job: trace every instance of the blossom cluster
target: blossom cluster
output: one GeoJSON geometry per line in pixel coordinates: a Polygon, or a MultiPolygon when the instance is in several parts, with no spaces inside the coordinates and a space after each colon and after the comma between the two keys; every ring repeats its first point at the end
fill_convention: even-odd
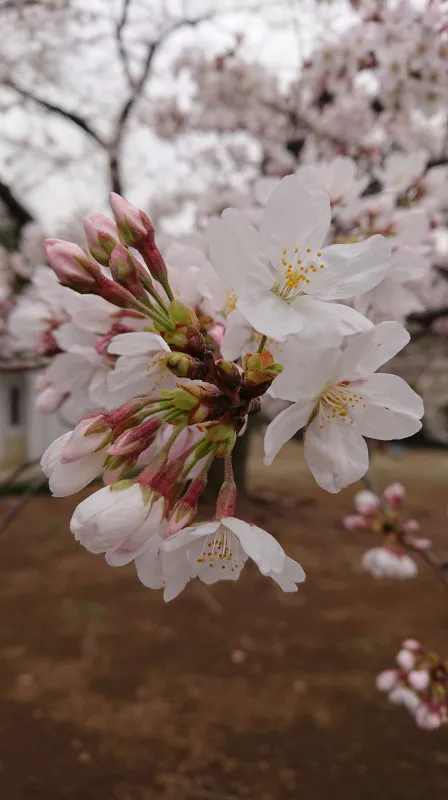
{"type": "Polygon", "coordinates": [[[362,559],[362,567],[376,578],[389,578],[403,580],[414,578],[418,571],[415,561],[407,553],[422,554],[432,549],[432,540],[420,536],[420,522],[412,518],[402,520],[401,511],[406,492],[404,487],[397,482],[385,488],[381,497],[370,490],[362,490],[355,495],[356,514],[345,517],[343,523],[346,530],[368,533],[381,538],[380,546],[367,550],[362,559]]]}
{"type": "Polygon", "coordinates": [[[16,335],[33,336],[52,360],[41,380],[41,405],[70,404],[82,419],[48,448],[41,462],[56,497],[76,493],[102,474],[104,486],[79,504],[70,523],[73,534],[90,552],[103,553],[112,566],[133,562],[144,585],[163,589],[166,600],[176,596],[193,577],[208,583],[238,577],[248,556],[286,591],[294,591],[305,574],[268,532],[235,517],[236,493],[232,461],[237,436],[243,435],[249,417],[259,412],[268,397],[282,398],[286,405],[268,426],[265,439],[265,461],[269,465],[285,442],[303,429],[305,457],[319,485],[332,493],[361,478],[368,468],[368,450],[364,438],[394,439],[407,437],[420,429],[423,410],[420,398],[402,379],[376,370],[404,347],[410,336],[397,321],[383,321],[375,325],[355,308],[355,300],[387,279],[392,264],[389,240],[378,233],[353,243],[327,244],[332,215],[330,195],[317,184],[294,175],[283,179],[273,190],[255,226],[240,210],[230,208],[211,220],[205,237],[177,241],[162,254],[156,243],[154,229],[147,215],[117,195],[110,196],[115,219],[95,214],[84,219],[88,249],[60,240],[46,240],[46,255],[58,282],[43,267],[34,280],[46,280],[44,308],[34,302],[35,314],[16,308],[16,335]],[[194,520],[213,460],[224,460],[224,478],[212,520],[198,525],[194,520]]]}
{"type": "Polygon", "coordinates": [[[406,639],[396,657],[397,667],[381,672],[377,678],[377,688],[381,691],[387,693],[389,701],[394,704],[405,706],[414,718],[417,725],[425,730],[435,730],[448,723],[448,660],[443,661],[437,653],[426,650],[423,645],[413,639],[406,639]]]}

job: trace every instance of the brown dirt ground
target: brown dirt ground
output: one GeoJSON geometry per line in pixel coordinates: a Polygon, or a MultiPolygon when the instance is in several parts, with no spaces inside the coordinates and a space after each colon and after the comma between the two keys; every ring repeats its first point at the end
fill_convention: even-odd
{"type": "MultiPolygon", "coordinates": [[[[1,542],[0,625],[0,800],[326,800],[331,797],[347,800],[415,800],[448,797],[448,731],[426,733],[416,728],[403,709],[393,708],[374,688],[375,673],[391,664],[402,637],[413,636],[448,655],[448,611],[446,590],[423,565],[418,580],[406,583],[377,582],[361,573],[358,560],[372,539],[343,531],[339,518],[350,511],[354,488],[330,497],[318,489],[303,466],[299,447],[291,446],[270,473],[262,468],[259,442],[255,442],[251,462],[251,489],[260,499],[245,501],[240,513],[270,530],[305,567],[309,579],[296,595],[285,595],[248,564],[239,583],[212,588],[192,583],[178,600],[165,606],[160,595],[139,585],[132,567],[114,570],[79,548],[68,533],[68,520],[77,500],[36,496],[5,533],[1,542]]],[[[373,473],[380,486],[395,478],[404,481],[410,490],[408,509],[422,520],[423,530],[447,553],[447,454],[415,451],[397,460],[380,455],[373,473]]],[[[1,499],[0,514],[9,500],[1,499]]]]}

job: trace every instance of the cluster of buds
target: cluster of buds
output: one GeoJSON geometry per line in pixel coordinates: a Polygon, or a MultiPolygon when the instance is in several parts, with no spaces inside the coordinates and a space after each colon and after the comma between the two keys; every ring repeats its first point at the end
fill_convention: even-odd
{"type": "Polygon", "coordinates": [[[421,527],[416,519],[402,520],[400,513],[405,499],[405,489],[400,483],[393,483],[384,490],[382,497],[369,490],[360,491],[355,497],[356,514],[345,517],[343,523],[345,528],[350,531],[366,532],[381,537],[380,545],[365,552],[362,561],[362,566],[376,578],[410,579],[417,575],[417,566],[408,554],[409,550],[416,552],[431,549],[431,541],[417,536],[421,527]]]}
{"type": "Polygon", "coordinates": [[[384,671],[377,676],[377,687],[380,691],[387,692],[389,701],[395,704],[404,705],[413,716],[418,726],[427,730],[435,730],[448,723],[448,660],[443,661],[435,652],[428,651],[417,640],[409,639],[403,642],[402,647],[396,658],[397,668],[384,671]]]}
{"type": "MultiPolygon", "coordinates": [[[[117,195],[111,194],[111,203],[115,221],[101,214],[92,214],[84,220],[88,249],[60,240],[47,240],[46,247],[48,261],[62,284],[78,292],[98,295],[118,307],[121,313],[141,318],[143,330],[153,337],[151,343],[158,351],[153,361],[149,358],[146,372],[171,377],[174,388],[136,397],[110,413],[100,413],[82,418],[72,433],[43,464],[54,494],[64,494],[72,476],[84,471],[89,480],[102,472],[105,485],[113,492],[122,491],[137,483],[142,491],[145,505],[163,499],[162,519],[168,524],[168,535],[173,534],[192,521],[212,462],[216,457],[226,460],[225,478],[218,506],[225,495],[226,516],[232,515],[235,502],[231,458],[237,435],[243,430],[248,416],[260,410],[260,399],[283,368],[265,347],[266,337],[262,341],[257,353],[245,355],[240,365],[222,358],[217,339],[211,346],[205,334],[199,309],[191,309],[173,295],[165,262],[156,244],[154,230],[147,215],[117,195]],[[138,477],[131,477],[136,468],[143,468],[138,477]]],[[[113,361],[129,328],[115,326],[98,343],[97,352],[113,361]]],[[[161,382],[154,378],[154,389],[161,382]]]]}

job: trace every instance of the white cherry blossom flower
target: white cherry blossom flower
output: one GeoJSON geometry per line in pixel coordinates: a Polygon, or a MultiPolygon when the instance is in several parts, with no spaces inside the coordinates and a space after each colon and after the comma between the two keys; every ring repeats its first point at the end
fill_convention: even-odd
{"type": "Polygon", "coordinates": [[[304,455],[318,484],[327,491],[336,492],[362,477],[368,469],[368,449],[363,437],[390,440],[405,438],[420,430],[423,407],[421,399],[401,378],[390,374],[376,373],[377,368],[401,350],[409,340],[409,334],[398,322],[384,322],[367,332],[349,338],[345,347],[311,348],[305,352],[293,336],[284,344],[283,360],[284,370],[275,380],[271,393],[292,403],[271,422],[267,429],[265,439],[265,464],[270,465],[282,446],[300,429],[305,428],[304,455]]]}
{"type": "Polygon", "coordinates": [[[65,497],[75,493],[84,488],[102,472],[105,458],[104,452],[89,452],[73,461],[63,462],[63,456],[64,448],[68,446],[74,431],[68,431],[54,441],[47,449],[41,459],[41,466],[44,473],[49,479],[49,487],[54,497],[65,497]]]}
{"type": "Polygon", "coordinates": [[[300,166],[296,171],[296,175],[301,182],[307,185],[312,185],[327,192],[332,206],[349,202],[359,197],[369,183],[369,177],[365,175],[361,177],[356,176],[357,169],[355,160],[345,156],[338,156],[330,161],[322,161],[300,166]]]}
{"type": "Polygon", "coordinates": [[[119,356],[114,368],[108,375],[108,385],[114,396],[118,401],[117,405],[135,396],[156,392],[158,394],[163,390],[175,389],[176,379],[166,366],[166,358],[171,352],[170,348],[162,338],[156,334],[146,331],[121,334],[113,338],[107,351],[111,354],[119,356]]]}
{"type": "Polygon", "coordinates": [[[237,297],[236,306],[256,330],[265,335],[279,339],[289,334],[302,332],[305,337],[313,338],[332,323],[343,335],[370,328],[369,323],[353,309],[345,305],[327,302],[361,294],[377,285],[388,273],[390,252],[389,246],[382,236],[373,236],[364,242],[348,245],[323,246],[330,226],[331,214],[329,198],[325,192],[310,190],[294,176],[287,176],[273,192],[260,221],[259,230],[255,229],[237,209],[226,209],[220,219],[211,220],[208,231],[211,261],[222,281],[234,290],[237,297]]]}
{"type": "Polygon", "coordinates": [[[139,484],[126,481],[102,488],[88,497],[77,506],[71,520],[70,529],[77,540],[91,553],[104,553],[109,564],[113,566],[119,566],[129,563],[145,550],[151,537],[159,532],[162,523],[163,507],[163,498],[154,503],[151,498],[147,498],[139,484]]]}
{"type": "MultiPolygon", "coordinates": [[[[163,541],[160,550],[160,560],[165,585],[164,596],[165,600],[173,599],[181,592],[191,578],[197,577],[206,584],[213,584],[221,580],[237,580],[248,557],[254,561],[262,574],[270,577],[286,592],[297,591],[297,584],[304,581],[305,573],[299,564],[287,556],[278,542],[270,534],[258,527],[233,517],[224,517],[220,519],[187,528],[163,541]]],[[[141,581],[147,585],[154,581],[154,571],[153,554],[143,553],[136,561],[137,570],[141,581]]]]}
{"type": "Polygon", "coordinates": [[[385,159],[384,166],[375,168],[375,175],[382,182],[384,190],[394,192],[399,194],[405,191],[417,181],[425,170],[428,159],[427,153],[422,150],[417,150],[411,153],[393,152],[385,159]]]}
{"type": "Polygon", "coordinates": [[[386,547],[378,547],[367,550],[362,559],[362,565],[364,569],[377,579],[388,578],[402,580],[412,579],[417,576],[418,570],[416,564],[406,553],[396,553],[386,547]]]}

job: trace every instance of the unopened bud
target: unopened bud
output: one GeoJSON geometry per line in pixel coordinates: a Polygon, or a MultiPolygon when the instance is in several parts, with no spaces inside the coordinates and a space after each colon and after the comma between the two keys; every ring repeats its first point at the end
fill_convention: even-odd
{"type": "Polygon", "coordinates": [[[101,214],[91,214],[84,218],[83,223],[89,250],[92,256],[101,264],[105,266],[109,265],[109,259],[112,252],[119,242],[119,235],[117,227],[114,221],[105,215],[101,214]]]}
{"type": "Polygon", "coordinates": [[[283,366],[279,363],[275,362],[273,356],[268,349],[264,349],[262,353],[250,354],[245,355],[242,362],[244,371],[243,380],[244,394],[255,397],[265,393],[277,375],[283,370],[283,366]]]}
{"type": "Polygon", "coordinates": [[[76,244],[57,239],[47,239],[44,245],[47,258],[49,263],[62,285],[72,288],[81,293],[91,292],[101,274],[100,267],[89,254],[76,244]]]}
{"type": "Polygon", "coordinates": [[[383,496],[386,503],[393,508],[397,508],[401,506],[404,500],[406,492],[405,488],[401,484],[397,482],[387,487],[383,492],[383,496]]]}
{"type": "Polygon", "coordinates": [[[142,256],[153,278],[159,282],[165,289],[170,297],[172,296],[169,287],[166,266],[162,256],[155,243],[154,229],[148,216],[142,211],[138,209],[118,194],[112,193],[110,197],[110,201],[122,242],[137,249],[142,256]]]}
{"type": "Polygon", "coordinates": [[[199,424],[206,421],[212,421],[221,417],[229,407],[229,399],[214,387],[207,387],[203,385],[191,384],[193,385],[179,386],[171,394],[172,401],[174,407],[187,413],[188,425],[199,424]]]}
{"type": "Polygon", "coordinates": [[[118,244],[114,249],[110,257],[110,267],[112,275],[115,281],[128,290],[138,299],[146,299],[147,296],[140,280],[140,272],[138,263],[134,257],[127,248],[122,244],[118,244]]]}
{"type": "Polygon", "coordinates": [[[206,486],[206,477],[198,476],[191,483],[186,493],[175,505],[169,519],[166,531],[165,536],[169,537],[173,535],[183,528],[191,524],[196,515],[199,500],[206,486]]]}
{"type": "Polygon", "coordinates": [[[150,445],[161,427],[161,421],[158,417],[154,416],[146,420],[136,427],[130,428],[121,434],[109,448],[108,453],[112,456],[127,456],[131,455],[135,457],[139,455],[150,445]]]}
{"type": "Polygon", "coordinates": [[[166,365],[174,375],[180,378],[188,378],[194,380],[203,378],[206,367],[202,362],[187,354],[178,352],[174,352],[166,361],[166,365]]]}
{"type": "Polygon", "coordinates": [[[84,418],[79,421],[61,452],[61,463],[69,463],[89,454],[96,452],[107,446],[111,436],[110,428],[105,423],[105,419],[103,415],[98,415],[92,418],[84,418]]]}
{"type": "Polygon", "coordinates": [[[221,381],[227,385],[230,389],[237,389],[241,383],[241,373],[237,366],[234,362],[223,359],[218,359],[215,363],[216,370],[221,381]]]}

